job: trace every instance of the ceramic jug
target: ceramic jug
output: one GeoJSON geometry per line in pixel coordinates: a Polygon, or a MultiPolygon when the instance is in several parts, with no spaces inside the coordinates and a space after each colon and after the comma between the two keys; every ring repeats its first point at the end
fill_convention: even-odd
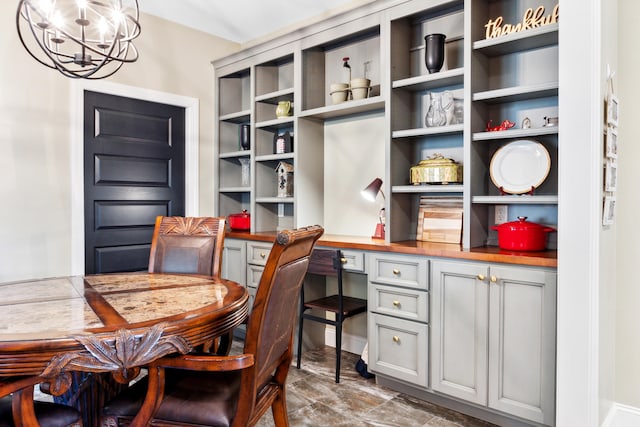
{"type": "Polygon", "coordinates": [[[289,101],[280,101],[278,104],[276,111],[276,117],[279,118],[287,117],[292,115],[292,109],[291,102],[289,101]]]}

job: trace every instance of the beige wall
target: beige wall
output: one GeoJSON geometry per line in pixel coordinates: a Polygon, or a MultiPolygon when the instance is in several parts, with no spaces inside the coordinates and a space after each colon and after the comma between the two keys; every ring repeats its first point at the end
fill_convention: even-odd
{"type": "Polygon", "coordinates": [[[616,229],[617,239],[617,255],[616,306],[615,316],[616,324],[615,350],[616,360],[616,389],[615,400],[620,403],[640,408],[640,281],[637,276],[640,257],[640,228],[638,228],[638,212],[640,212],[640,200],[638,189],[640,182],[640,168],[637,163],[640,159],[640,128],[638,122],[640,115],[640,86],[638,82],[638,71],[640,67],[640,55],[637,45],[640,34],[637,19],[640,14],[640,2],[629,0],[618,0],[618,66],[615,90],[621,102],[619,135],[618,180],[616,229]]]}
{"type": "MultiPolygon", "coordinates": [[[[5,29],[0,35],[0,55],[3,59],[0,75],[0,192],[2,207],[0,215],[0,281],[71,274],[71,218],[70,145],[71,137],[70,108],[71,80],[39,64],[29,56],[20,43],[15,30],[16,2],[0,2],[0,24],[5,29]]],[[[140,53],[140,60],[133,64],[127,64],[108,81],[199,99],[200,112],[199,179],[200,195],[200,215],[213,214],[213,123],[213,85],[210,61],[238,50],[237,44],[144,14],[141,18],[142,33],[136,43],[140,53]]]]}
{"type": "MultiPolygon", "coordinates": [[[[600,410],[599,417],[601,423],[609,411],[611,405],[615,400],[615,324],[616,290],[616,232],[617,226],[614,222],[612,226],[600,227],[600,261],[599,300],[599,386],[600,410]]],[[[607,65],[612,70],[618,70],[617,23],[617,12],[616,3],[608,0],[602,0],[602,11],[601,20],[602,24],[601,69],[601,99],[605,99],[608,93],[607,76],[607,65]]],[[[604,188],[605,184],[601,183],[600,188],[604,188]]],[[[615,75],[616,87],[618,79],[615,75]]],[[[603,143],[605,138],[601,138],[603,143]]]]}

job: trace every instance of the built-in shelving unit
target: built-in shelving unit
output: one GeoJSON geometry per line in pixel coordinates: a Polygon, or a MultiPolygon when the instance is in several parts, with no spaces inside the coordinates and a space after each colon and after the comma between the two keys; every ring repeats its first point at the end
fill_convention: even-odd
{"type": "MultiPolygon", "coordinates": [[[[436,1],[429,5],[409,0],[396,4],[369,6],[362,15],[346,15],[296,38],[289,36],[215,63],[217,95],[216,116],[217,213],[224,216],[245,209],[252,213],[252,232],[262,232],[334,220],[344,203],[333,203],[335,179],[327,176],[331,164],[342,162],[331,138],[331,129],[371,118],[384,126],[379,147],[384,146],[384,185],[388,242],[416,239],[419,203],[422,197],[448,195],[464,199],[463,248],[498,244],[494,226],[495,206],[511,206],[509,221],[516,215],[529,216],[529,220],[554,225],[557,217],[557,159],[559,126],[545,126],[544,117],[557,117],[559,89],[557,67],[558,23],[551,24],[487,40],[485,24],[490,19],[503,15],[504,22],[519,22],[526,7],[538,7],[527,0],[436,1]],[[503,146],[521,139],[537,140],[549,151],[552,163],[548,178],[530,195],[503,195],[490,178],[491,157],[503,146]],[[463,183],[444,185],[411,185],[409,168],[438,152],[460,163],[464,171],[463,183]],[[369,98],[332,103],[330,84],[349,81],[349,69],[343,67],[343,57],[349,57],[350,77],[370,77],[372,89],[369,98]],[[450,116],[444,126],[427,127],[425,120],[432,96],[441,96],[448,91],[463,110],[462,119],[450,116]],[[430,74],[424,65],[424,36],[433,32],[446,34],[445,63],[441,71],[430,74]],[[294,194],[290,197],[278,197],[275,168],[283,161],[294,167],[294,194]],[[251,126],[251,149],[244,151],[238,145],[238,128],[245,123],[251,126]],[[290,152],[275,153],[274,138],[286,132],[293,138],[290,152]],[[511,130],[487,132],[488,122],[494,127],[507,118],[516,124],[511,130]],[[248,158],[251,184],[241,185],[241,169],[248,158]],[[277,117],[278,103],[291,103],[291,116],[277,117]],[[523,118],[530,118],[531,127],[522,129],[523,118]]],[[[365,154],[368,144],[356,133],[340,144],[360,144],[365,154]]],[[[358,188],[349,189],[357,195],[363,183],[344,183],[358,188]]],[[[543,6],[552,11],[554,3],[542,0],[543,6]]]]}
{"type": "MultiPolygon", "coordinates": [[[[468,240],[465,245],[470,247],[497,244],[497,234],[490,227],[495,224],[495,206],[507,206],[509,222],[519,216],[527,216],[529,221],[555,225],[557,221],[558,189],[557,179],[558,126],[546,126],[545,117],[558,117],[558,23],[551,24],[494,38],[486,38],[486,22],[501,15],[505,22],[519,22],[527,7],[537,8],[539,4],[521,0],[513,2],[503,1],[481,0],[473,3],[473,14],[469,31],[473,35],[467,46],[471,59],[468,71],[470,84],[464,89],[471,101],[469,105],[471,112],[466,145],[466,157],[471,163],[465,175],[469,206],[463,227],[469,227],[472,231],[465,236],[468,240]],[[546,148],[551,158],[551,165],[547,179],[530,195],[518,195],[502,194],[490,177],[491,160],[496,152],[512,142],[525,139],[538,142],[546,148]],[[506,119],[516,123],[510,130],[486,132],[490,120],[492,126],[496,126],[506,119]],[[522,128],[526,117],[531,123],[529,128],[522,128]]],[[[548,14],[556,3],[543,1],[548,14]]]]}
{"type": "MultiPolygon", "coordinates": [[[[246,209],[251,213],[251,232],[260,233],[315,224],[324,225],[329,234],[355,235],[368,241],[376,226],[386,213],[386,243],[399,242],[410,247],[434,249],[429,255],[376,254],[376,246],[366,246],[368,287],[394,296],[383,318],[370,308],[368,337],[374,358],[380,348],[394,356],[406,372],[419,368],[420,376],[393,377],[396,373],[375,362],[376,374],[384,381],[403,381],[400,387],[428,397],[438,392],[438,400],[456,399],[455,406],[471,405],[474,414],[485,414],[521,424],[553,425],[553,379],[555,366],[552,358],[540,363],[541,354],[554,354],[555,310],[555,275],[551,270],[535,271],[529,265],[503,269],[497,250],[496,213],[507,211],[507,222],[524,215],[531,221],[557,227],[558,199],[558,151],[560,124],[548,125],[546,118],[557,118],[560,90],[558,83],[558,23],[487,39],[486,22],[501,16],[506,24],[521,22],[524,11],[543,5],[549,14],[556,4],[549,0],[379,0],[214,62],[215,106],[215,214],[228,215],[246,209]],[[493,183],[491,161],[501,148],[520,140],[535,140],[550,153],[549,175],[529,194],[506,194],[493,183]],[[440,253],[441,244],[417,243],[421,204],[425,201],[463,201],[462,245],[452,244],[440,253]],[[437,153],[462,165],[463,179],[461,183],[412,185],[409,169],[437,153]],[[363,77],[372,80],[368,98],[333,103],[331,85],[363,77]],[[430,74],[425,67],[425,35],[445,33],[445,61],[441,70],[430,74]],[[523,360],[532,360],[527,398],[514,394],[505,400],[500,386],[510,385],[522,369],[512,369],[523,360]],[[453,363],[470,385],[451,387],[456,381],[441,375],[443,366],[453,365],[435,352],[445,344],[450,354],[465,354],[467,363],[453,363]],[[524,336],[510,334],[510,352],[502,353],[503,336],[503,317],[503,292],[509,292],[510,322],[534,333],[524,336]],[[428,314],[422,320],[402,319],[395,303],[399,290],[405,298],[409,289],[417,299],[406,304],[428,314]],[[360,206],[360,191],[378,175],[384,183],[375,205],[360,206]],[[434,98],[450,100],[455,109],[446,106],[446,120],[437,125],[425,119],[434,98]],[[279,195],[281,183],[275,171],[282,162],[292,166],[293,194],[279,195]],[[446,253],[478,253],[487,254],[486,262],[461,261],[449,266],[446,253]],[[440,301],[452,301],[449,312],[458,317],[463,310],[470,322],[448,322],[440,312],[440,301]],[[252,147],[244,151],[239,144],[239,129],[249,124],[252,147]],[[293,140],[287,152],[277,152],[273,141],[287,133],[293,140]],[[507,130],[488,131],[507,119],[515,124],[507,130]],[[291,115],[275,114],[281,102],[290,106],[291,115]],[[242,183],[242,167],[249,164],[249,182],[242,183]],[[522,313],[517,308],[530,303],[539,309],[522,313]],[[463,331],[442,339],[450,326],[463,331]],[[419,335],[412,352],[403,348],[419,335]],[[545,310],[535,305],[538,297],[545,301],[545,310]],[[543,342],[531,336],[543,330],[543,342]],[[491,328],[477,329],[491,318],[491,328]],[[411,327],[421,324],[418,335],[411,327]],[[438,264],[448,277],[438,274],[438,264]],[[365,224],[359,233],[350,231],[365,224]]],[[[526,259],[548,259],[554,256],[547,250],[526,259]]],[[[515,264],[519,255],[499,253],[515,264]]],[[[392,253],[397,246],[380,245],[392,253]]]]}

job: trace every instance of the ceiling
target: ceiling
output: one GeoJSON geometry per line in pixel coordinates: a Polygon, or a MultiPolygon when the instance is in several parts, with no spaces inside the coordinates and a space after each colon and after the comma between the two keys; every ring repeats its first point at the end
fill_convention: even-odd
{"type": "Polygon", "coordinates": [[[139,0],[139,7],[141,11],[165,19],[242,44],[296,23],[327,14],[331,11],[351,3],[358,3],[353,0],[224,0],[149,0],[139,0]]]}

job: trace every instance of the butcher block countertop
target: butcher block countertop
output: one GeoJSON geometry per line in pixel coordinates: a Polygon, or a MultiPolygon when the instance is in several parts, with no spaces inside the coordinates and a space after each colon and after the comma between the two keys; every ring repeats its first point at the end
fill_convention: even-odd
{"type": "MultiPolygon", "coordinates": [[[[503,250],[497,247],[480,247],[469,249],[463,249],[460,245],[419,241],[401,241],[388,244],[381,240],[374,239],[367,237],[324,234],[316,245],[343,249],[364,250],[436,257],[452,258],[488,262],[542,267],[557,268],[557,251],[551,250],[536,252],[518,252],[503,250]]],[[[276,232],[267,232],[255,233],[231,231],[226,233],[226,238],[233,238],[256,241],[273,242],[276,236],[276,232]]]]}

